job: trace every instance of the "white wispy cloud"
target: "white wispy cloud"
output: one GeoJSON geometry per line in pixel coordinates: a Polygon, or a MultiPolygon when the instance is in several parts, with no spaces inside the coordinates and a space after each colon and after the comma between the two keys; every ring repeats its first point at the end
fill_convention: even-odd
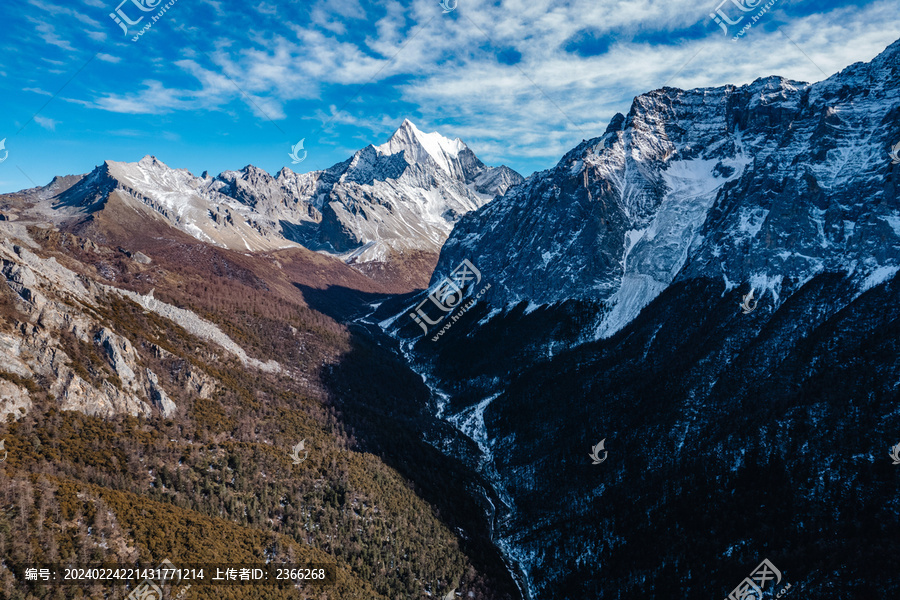
{"type": "MultiPolygon", "coordinates": [[[[461,0],[457,10],[444,16],[436,0],[382,1],[369,5],[356,0],[320,0],[310,5],[306,23],[285,23],[282,31],[248,32],[243,40],[210,27],[205,56],[187,49],[172,63],[159,59],[159,70],[175,67],[178,77],[190,76],[190,86],[161,76],[131,92],[105,93],[84,105],[118,113],[157,114],[182,110],[227,110],[238,100],[255,114],[276,120],[288,118],[290,102],[322,100],[322,108],[310,114],[323,121],[361,127],[379,134],[397,125],[403,114],[399,107],[412,107],[420,126],[438,129],[446,135],[461,137],[487,158],[555,158],[583,138],[600,135],[614,112],[627,112],[635,95],[666,85],[685,88],[746,84],[761,76],[778,75],[801,81],[817,81],[856,61],[869,60],[900,35],[900,22],[894,1],[882,0],[863,6],[847,6],[787,21],[779,4],[736,43],[729,40],[708,17],[717,1],[673,0],[572,0],[566,3],[550,0],[505,0],[497,4],[474,4],[461,0]],[[584,56],[565,50],[569,41],[587,32],[607,45],[597,56],[584,56]],[[376,111],[366,100],[374,90],[387,99],[376,111]],[[359,92],[359,99],[338,113],[337,108],[359,92]],[[699,25],[708,35],[683,34],[699,25]],[[656,42],[632,41],[638,35],[656,42]]],[[[262,1],[249,12],[271,16],[277,5],[262,1]]],[[[220,2],[205,0],[217,13],[224,10],[220,2]]]]}
{"type": "Polygon", "coordinates": [[[254,7],[256,11],[262,14],[269,15],[276,15],[278,11],[277,5],[261,2],[254,7]]]}
{"type": "Polygon", "coordinates": [[[34,116],[34,120],[38,125],[47,130],[51,131],[55,131],[56,126],[58,122],[52,119],[38,115],[34,116]]]}
{"type": "Polygon", "coordinates": [[[68,40],[57,34],[53,25],[46,23],[36,23],[35,30],[41,39],[46,43],[70,52],[76,52],[76,49],[72,46],[68,40]]]}
{"type": "Polygon", "coordinates": [[[30,92],[46,96],[52,96],[54,95],[50,92],[39,88],[27,87],[22,89],[22,91],[30,92]]]}
{"type": "Polygon", "coordinates": [[[83,24],[95,27],[100,27],[99,22],[92,18],[89,11],[78,9],[69,5],[57,4],[40,0],[28,0],[28,4],[37,8],[44,14],[59,18],[72,18],[77,20],[83,24]]]}
{"type": "Polygon", "coordinates": [[[75,99],[65,99],[68,101],[77,103],[90,108],[95,108],[117,113],[138,114],[161,114],[178,110],[194,110],[200,108],[201,104],[182,91],[165,87],[158,81],[148,80],[143,83],[143,89],[135,93],[127,94],[109,94],[90,101],[86,101],[75,99]]]}

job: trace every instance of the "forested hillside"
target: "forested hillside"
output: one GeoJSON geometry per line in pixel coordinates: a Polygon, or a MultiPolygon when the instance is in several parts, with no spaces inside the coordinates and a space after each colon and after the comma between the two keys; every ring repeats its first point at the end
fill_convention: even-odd
{"type": "MultiPolygon", "coordinates": [[[[474,599],[511,597],[514,590],[502,565],[479,538],[480,514],[456,510],[453,526],[423,497],[436,494],[406,477],[418,467],[413,457],[397,470],[388,465],[395,457],[349,425],[333,368],[359,345],[345,328],[306,304],[300,289],[322,278],[359,286],[363,277],[333,260],[297,249],[252,257],[198,243],[174,232],[175,242],[153,244],[150,235],[140,247],[149,264],[133,260],[138,237],[107,229],[95,220],[81,226],[92,231],[91,239],[71,232],[31,228],[30,268],[4,258],[6,279],[0,279],[0,330],[7,345],[52,335],[54,373],[28,375],[0,368],[0,381],[27,395],[32,405],[7,416],[0,432],[9,456],[0,466],[0,588],[7,599],[125,597],[126,588],[45,587],[17,582],[13,574],[34,563],[81,564],[103,562],[154,565],[167,558],[177,565],[224,562],[335,563],[338,581],[333,586],[298,589],[291,595],[265,597],[399,599],[444,595],[454,587],[474,599]],[[276,372],[254,367],[133,300],[107,290],[94,303],[42,284],[42,267],[71,269],[80,279],[125,289],[191,311],[219,327],[254,360],[278,362],[276,372]],[[100,330],[121,335],[120,354],[149,372],[176,408],[169,416],[61,409],[74,392],[54,379],[64,376],[114,397],[129,388],[129,371],[101,340],[100,330]],[[295,465],[288,453],[302,439],[309,457],[295,465]],[[14,268],[33,270],[38,280],[12,275],[14,268]]],[[[277,592],[269,588],[192,586],[190,598],[257,598],[277,592]]],[[[384,375],[377,385],[398,398],[415,392],[384,375]]],[[[409,448],[424,445],[417,430],[393,432],[409,448]]],[[[377,293],[377,285],[369,281],[367,293],[377,293]]]]}

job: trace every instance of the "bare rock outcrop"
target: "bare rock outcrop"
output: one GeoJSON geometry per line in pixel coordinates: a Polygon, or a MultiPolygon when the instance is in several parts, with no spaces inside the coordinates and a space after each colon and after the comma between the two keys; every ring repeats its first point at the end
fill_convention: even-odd
{"type": "Polygon", "coordinates": [[[32,406],[32,402],[29,394],[27,390],[14,384],[11,382],[0,379],[0,422],[6,422],[8,415],[12,415],[16,419],[28,412],[32,406]]]}
{"type": "Polygon", "coordinates": [[[177,407],[173,401],[168,396],[159,384],[157,375],[147,367],[146,374],[149,384],[149,389],[150,397],[153,403],[160,411],[164,417],[171,417],[175,412],[177,407]]]}
{"type": "Polygon", "coordinates": [[[127,388],[133,391],[137,389],[137,377],[133,368],[137,363],[137,354],[129,341],[104,327],[95,336],[94,341],[103,348],[110,364],[116,374],[127,388]]]}
{"type": "MultiPolygon", "coordinates": [[[[129,341],[98,322],[94,316],[78,307],[78,302],[90,303],[102,289],[51,259],[42,259],[24,247],[5,240],[0,243],[0,285],[6,284],[17,296],[16,308],[25,320],[12,324],[14,329],[0,332],[0,372],[29,380],[39,377],[52,397],[56,399],[62,409],[77,410],[86,414],[105,416],[123,413],[148,416],[152,413],[149,381],[141,380],[140,358],[129,341]],[[84,366],[68,354],[62,341],[65,337],[104,356],[118,381],[88,381],[84,366]]],[[[0,381],[0,419],[11,413],[15,418],[32,408],[32,400],[27,390],[8,381],[0,381]]],[[[167,398],[167,411],[175,404],[167,398]]]]}
{"type": "MultiPolygon", "coordinates": [[[[14,293],[16,309],[19,315],[13,323],[0,327],[0,372],[11,375],[0,390],[0,416],[11,414],[18,416],[33,406],[28,390],[14,384],[16,377],[29,381],[37,378],[63,409],[103,416],[125,414],[150,416],[156,410],[167,418],[177,413],[177,406],[160,382],[160,377],[149,368],[129,339],[114,330],[115,325],[101,320],[91,306],[100,307],[112,294],[137,303],[145,309],[173,322],[194,336],[212,342],[250,366],[269,372],[281,372],[281,366],[274,361],[262,362],[253,358],[214,324],[189,311],[157,300],[151,294],[145,295],[95,282],[58,263],[54,258],[41,258],[22,244],[0,238],[0,286],[5,285],[14,293]]],[[[183,389],[190,395],[207,399],[217,387],[216,380],[200,371],[189,367],[183,389]]],[[[155,346],[151,351],[152,359],[171,360],[173,355],[155,346]]],[[[135,252],[131,257],[142,263],[144,255],[135,252]]],[[[103,251],[91,242],[91,252],[103,251]]]]}
{"type": "Polygon", "coordinates": [[[152,412],[147,403],[128,393],[122,391],[107,381],[96,387],[87,382],[69,369],[63,369],[51,390],[57,398],[63,410],[76,410],[89,415],[106,416],[111,416],[118,413],[127,413],[133,415],[151,416],[152,412]]]}

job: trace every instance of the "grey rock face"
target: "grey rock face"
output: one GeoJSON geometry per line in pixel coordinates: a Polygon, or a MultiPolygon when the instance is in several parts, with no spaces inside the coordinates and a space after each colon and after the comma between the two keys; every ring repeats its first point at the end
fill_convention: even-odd
{"type": "Polygon", "coordinates": [[[50,389],[51,393],[56,397],[62,410],[76,410],[89,415],[106,416],[123,413],[134,415],[150,416],[151,410],[147,403],[131,394],[118,389],[108,382],[104,381],[99,387],[95,387],[67,368],[57,368],[53,373],[58,377],[50,389]]]}
{"type": "Polygon", "coordinates": [[[131,259],[140,264],[144,264],[144,265],[152,263],[152,259],[143,253],[138,251],[139,252],[130,253],[129,256],[131,259]]]}
{"type": "Polygon", "coordinates": [[[636,97],[627,116],[617,115],[602,136],[582,142],[551,169],[534,175],[487,206],[462,217],[444,247],[434,281],[448,274],[463,259],[469,258],[493,284],[489,299],[497,308],[525,301],[539,305],[570,299],[602,300],[608,308],[595,332],[602,337],[616,332],[671,283],[704,275],[725,281],[727,287],[744,286],[777,303],[820,271],[854,271],[862,287],[869,276],[877,277],[900,267],[900,207],[896,182],[898,174],[886,151],[900,139],[898,70],[900,47],[896,42],[870,63],[854,65],[815,85],[770,76],[745,86],[687,90],[665,88],[636,97]]]}
{"type": "Polygon", "coordinates": [[[136,364],[136,353],[128,340],[117,335],[105,327],[100,329],[95,338],[95,342],[103,348],[115,373],[126,387],[132,390],[136,389],[136,375],[130,364],[136,364]]]}
{"type": "Polygon", "coordinates": [[[160,386],[158,381],[158,377],[148,368],[146,372],[147,379],[149,383],[150,394],[150,398],[155,406],[160,410],[164,417],[171,417],[175,412],[177,407],[160,386]]]}
{"type": "Polygon", "coordinates": [[[31,289],[35,283],[35,279],[33,273],[28,267],[9,261],[4,261],[1,271],[7,282],[10,288],[21,296],[27,301],[33,301],[34,297],[31,289]]]}
{"type": "Polygon", "coordinates": [[[6,422],[8,415],[11,415],[14,419],[18,419],[29,411],[32,406],[32,402],[27,390],[7,381],[0,379],[0,422],[6,422]]]}
{"type": "Polygon", "coordinates": [[[24,341],[20,337],[4,333],[0,333],[0,370],[21,377],[31,377],[33,373],[29,367],[24,362],[18,358],[22,353],[22,346],[24,341]]]}
{"type": "Polygon", "coordinates": [[[215,384],[214,380],[200,371],[192,368],[188,374],[187,388],[201,398],[208,399],[215,390],[215,384]]]}
{"type": "MultiPolygon", "coordinates": [[[[7,285],[21,298],[16,307],[30,322],[18,323],[16,333],[0,333],[0,369],[26,379],[40,375],[48,384],[48,390],[62,408],[101,416],[122,413],[150,415],[150,408],[140,397],[140,383],[135,373],[139,357],[127,340],[95,322],[92,318],[70,305],[59,300],[59,296],[91,300],[95,290],[88,288],[70,271],[62,267],[52,259],[44,260],[22,247],[6,242],[0,245],[1,274],[0,285],[7,285]],[[60,346],[59,335],[70,335],[80,342],[99,346],[107,356],[111,367],[123,384],[122,390],[105,381],[98,388],[86,381],[73,370],[73,361],[60,346]]],[[[0,412],[17,416],[31,408],[31,400],[28,391],[20,387],[6,385],[0,405],[0,412]]]]}
{"type": "MultiPolygon", "coordinates": [[[[95,283],[62,266],[53,259],[42,259],[22,246],[5,239],[0,242],[0,286],[7,286],[17,295],[16,307],[26,320],[13,324],[13,331],[0,331],[0,371],[26,379],[39,378],[62,409],[103,416],[123,413],[150,416],[154,407],[167,417],[173,416],[178,408],[161,384],[158,376],[143,364],[143,360],[129,340],[78,307],[82,303],[95,306],[107,301],[109,293],[132,300],[161,316],[175,322],[191,334],[219,345],[226,351],[239,357],[245,364],[270,371],[279,371],[282,367],[273,361],[263,363],[248,356],[244,350],[214,325],[190,312],[133,292],[95,283]],[[68,335],[79,343],[92,346],[107,362],[115,377],[108,380],[90,382],[83,379],[84,365],[76,365],[59,340],[68,335]]],[[[33,406],[28,390],[0,378],[0,419],[9,414],[18,417],[33,406]]],[[[215,390],[216,382],[204,373],[191,371],[184,388],[187,393],[207,398],[215,390]]],[[[159,358],[165,358],[159,348],[159,358]]]]}

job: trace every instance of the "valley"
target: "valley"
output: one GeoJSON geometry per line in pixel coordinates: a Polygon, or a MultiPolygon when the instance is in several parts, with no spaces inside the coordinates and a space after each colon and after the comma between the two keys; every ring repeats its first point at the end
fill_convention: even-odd
{"type": "MultiPolygon", "coordinates": [[[[563,154],[556,166],[524,177],[505,166],[487,167],[463,141],[423,131],[405,119],[384,144],[366,146],[330,168],[299,174],[284,168],[275,177],[255,166],[199,177],[149,156],[133,163],[107,160],[87,174],[57,176],[48,184],[0,196],[0,438],[8,455],[0,467],[0,585],[5,598],[126,598],[131,589],[88,584],[63,589],[20,577],[32,564],[198,564],[219,562],[334,565],[334,583],[266,591],[266,598],[545,600],[727,597],[756,565],[777,565],[779,587],[817,600],[892,598],[900,588],[895,561],[900,524],[895,468],[888,456],[900,430],[900,165],[884,153],[900,136],[900,41],[875,56],[811,85],[771,75],[748,84],[686,90],[666,86],[635,97],[629,110],[563,154]]],[[[190,598],[259,598],[253,587],[190,588],[190,598]]]]}

